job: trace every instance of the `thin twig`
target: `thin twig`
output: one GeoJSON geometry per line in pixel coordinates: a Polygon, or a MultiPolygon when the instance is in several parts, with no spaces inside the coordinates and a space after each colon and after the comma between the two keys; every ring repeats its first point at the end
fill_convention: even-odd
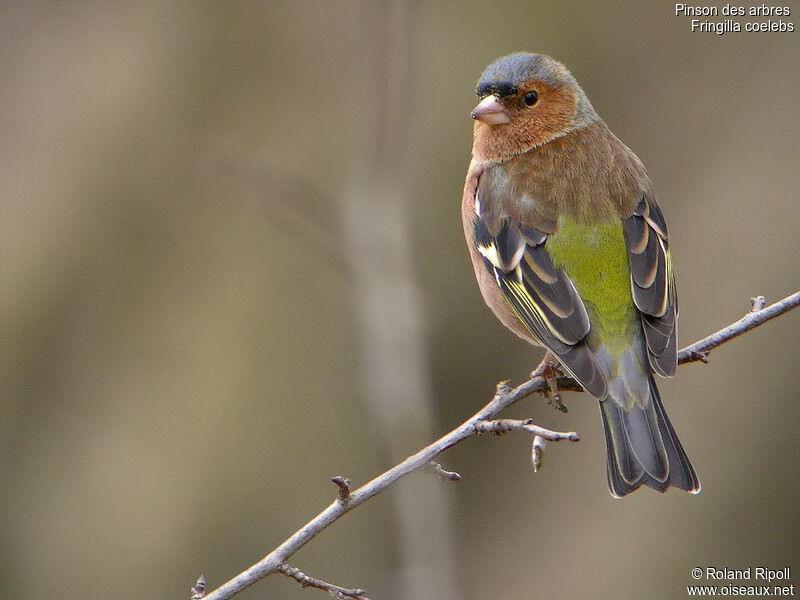
{"type": "Polygon", "coordinates": [[[459,473],[445,470],[440,463],[432,461],[427,464],[427,471],[439,477],[443,481],[459,481],[463,478],[459,473]]]}
{"type": "Polygon", "coordinates": [[[281,563],[276,570],[277,572],[295,580],[303,587],[312,587],[326,591],[339,600],[351,599],[356,600],[369,600],[366,595],[366,591],[359,588],[350,589],[341,587],[307,575],[304,572],[285,563],[281,563]]]}
{"type": "Polygon", "coordinates": [[[707,362],[707,358],[711,350],[736,337],[800,305],[800,290],[769,306],[757,310],[758,301],[754,301],[751,311],[738,321],[695,343],[681,350],[678,355],[678,363],[682,364],[697,361],[707,362]]]}
{"type": "Polygon", "coordinates": [[[541,437],[550,441],[558,441],[562,440],[579,441],[579,435],[575,432],[559,432],[546,429],[534,424],[532,419],[523,420],[509,419],[503,419],[499,420],[489,420],[481,421],[475,424],[475,433],[493,433],[499,435],[510,431],[521,430],[541,437]]]}
{"type": "MultiPolygon", "coordinates": [[[[344,514],[378,494],[409,473],[425,467],[436,457],[462,441],[476,434],[485,422],[519,400],[546,389],[548,385],[539,368],[533,372],[530,379],[512,389],[505,381],[498,384],[496,393],[489,403],[463,423],[434,442],[357,489],[350,492],[347,502],[336,500],[261,560],[207,595],[203,600],[226,600],[274,572],[291,556],[344,514]]],[[[678,355],[679,364],[703,360],[712,349],[800,305],[800,290],[778,302],[755,312],[751,312],[738,321],[681,350],[678,355]]],[[[569,377],[558,377],[559,389],[581,390],[579,384],[569,377]]]]}

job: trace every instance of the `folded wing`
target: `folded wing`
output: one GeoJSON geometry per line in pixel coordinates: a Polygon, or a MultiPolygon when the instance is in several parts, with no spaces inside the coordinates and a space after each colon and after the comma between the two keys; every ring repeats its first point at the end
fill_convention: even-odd
{"type": "Polygon", "coordinates": [[[546,248],[548,234],[534,227],[520,225],[504,214],[495,210],[490,213],[482,212],[480,198],[476,197],[474,230],[477,249],[512,309],[534,339],[553,353],[565,368],[593,396],[602,399],[608,394],[606,380],[585,341],[591,326],[585,307],[575,287],[563,270],[555,267],[546,248]]]}
{"type": "Polygon", "coordinates": [[[677,309],[677,296],[668,244],[668,233],[662,213],[654,200],[643,197],[636,207],[632,215],[623,220],[623,230],[628,251],[631,274],[631,288],[635,304],[640,311],[646,342],[649,362],[654,371],[663,376],[673,376],[677,367],[677,339],[676,331],[677,309]]]}

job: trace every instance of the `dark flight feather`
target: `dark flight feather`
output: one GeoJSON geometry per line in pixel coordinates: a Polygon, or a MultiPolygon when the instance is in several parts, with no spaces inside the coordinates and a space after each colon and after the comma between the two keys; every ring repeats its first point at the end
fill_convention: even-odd
{"type": "Polygon", "coordinates": [[[643,196],[631,216],[623,220],[623,231],[628,251],[631,274],[631,286],[634,302],[640,311],[650,365],[660,376],[673,376],[677,367],[677,346],[676,331],[677,297],[668,248],[667,229],[662,213],[655,201],[643,196]]]}

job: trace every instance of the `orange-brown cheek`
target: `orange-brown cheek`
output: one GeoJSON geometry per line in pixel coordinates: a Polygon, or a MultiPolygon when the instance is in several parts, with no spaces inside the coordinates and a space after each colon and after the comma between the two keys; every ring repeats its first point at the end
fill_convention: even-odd
{"type": "Polygon", "coordinates": [[[558,89],[545,89],[541,95],[544,99],[539,107],[532,112],[530,119],[526,119],[523,124],[524,134],[529,136],[534,145],[541,145],[561,135],[571,125],[576,108],[577,101],[575,95],[570,89],[563,87],[558,89]]]}
{"type": "Polygon", "coordinates": [[[572,122],[577,102],[574,93],[566,88],[553,89],[548,86],[540,85],[542,101],[528,112],[524,109],[506,125],[492,125],[476,122],[474,128],[473,156],[480,161],[494,161],[506,159],[524,152],[534,147],[542,145],[562,135],[572,122]]]}

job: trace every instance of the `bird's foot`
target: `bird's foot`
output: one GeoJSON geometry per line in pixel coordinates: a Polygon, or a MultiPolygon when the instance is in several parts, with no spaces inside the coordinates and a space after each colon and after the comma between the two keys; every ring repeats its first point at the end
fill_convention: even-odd
{"type": "Polygon", "coordinates": [[[560,412],[568,412],[567,408],[562,401],[557,384],[557,378],[560,373],[559,365],[549,352],[547,352],[540,366],[535,370],[533,374],[541,374],[545,379],[547,383],[547,388],[542,391],[547,403],[560,412]]]}

